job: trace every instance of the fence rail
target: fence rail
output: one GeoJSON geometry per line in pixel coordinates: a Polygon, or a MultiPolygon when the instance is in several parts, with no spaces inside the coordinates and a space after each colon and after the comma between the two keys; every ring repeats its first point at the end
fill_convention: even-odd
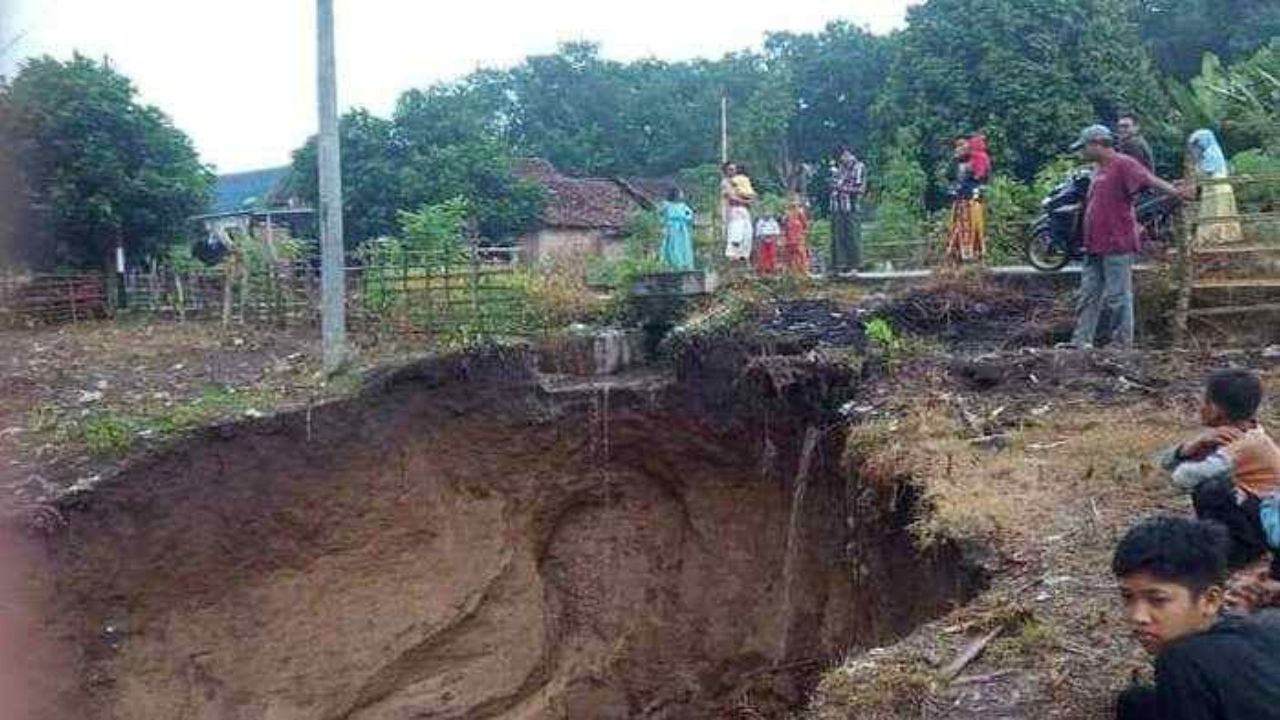
{"type": "Polygon", "coordinates": [[[54,324],[106,317],[111,310],[106,276],[102,274],[76,273],[48,275],[0,275],[0,325],[29,323],[54,324]]]}
{"type": "MultiPolygon", "coordinates": [[[[1221,323],[1280,312],[1280,208],[1276,199],[1280,194],[1280,175],[1244,175],[1203,181],[1200,201],[1185,206],[1180,226],[1177,271],[1177,296],[1173,329],[1175,345],[1184,346],[1194,341],[1192,330],[1224,333],[1221,323]]],[[[1275,322],[1259,322],[1251,319],[1246,323],[1256,329],[1276,328],[1275,322]]],[[[1265,340],[1274,340],[1274,334],[1265,340]]]]}
{"type": "MultiPolygon", "coordinates": [[[[65,323],[117,314],[130,314],[180,320],[204,320],[283,327],[318,324],[320,285],[318,257],[304,257],[252,267],[230,262],[214,267],[176,268],[163,266],[130,270],[119,285],[117,276],[105,274],[0,275],[0,325],[9,327],[65,323]]],[[[514,333],[531,329],[535,319],[527,312],[522,274],[512,260],[517,250],[505,247],[474,246],[444,257],[431,253],[407,251],[365,253],[350,259],[345,270],[345,300],[349,324],[354,332],[425,335],[514,333]]]]}

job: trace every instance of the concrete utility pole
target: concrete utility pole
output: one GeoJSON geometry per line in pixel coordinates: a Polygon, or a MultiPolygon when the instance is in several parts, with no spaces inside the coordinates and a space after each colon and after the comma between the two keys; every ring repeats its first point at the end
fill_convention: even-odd
{"type": "Polygon", "coordinates": [[[336,84],[333,0],[317,0],[318,51],[319,169],[319,201],[321,248],[321,314],[323,357],[325,369],[330,372],[337,370],[346,360],[344,284],[344,252],[342,218],[342,196],[336,84]]]}
{"type": "Polygon", "coordinates": [[[728,162],[728,144],[729,140],[728,135],[728,102],[727,95],[722,95],[721,102],[721,164],[728,162]]]}

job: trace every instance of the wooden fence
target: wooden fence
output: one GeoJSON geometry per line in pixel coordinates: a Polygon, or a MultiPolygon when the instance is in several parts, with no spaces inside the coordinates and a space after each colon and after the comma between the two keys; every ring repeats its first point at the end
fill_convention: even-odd
{"type": "Polygon", "coordinates": [[[1229,178],[1201,181],[1201,200],[1186,207],[1178,251],[1177,276],[1177,301],[1174,316],[1174,341],[1177,346],[1191,345],[1198,335],[1231,335],[1243,325],[1263,331],[1260,340],[1275,342],[1280,324],[1280,175],[1243,175],[1229,178]],[[1229,200],[1223,199],[1220,188],[1230,189],[1229,200]]]}
{"type": "MultiPolygon", "coordinates": [[[[318,257],[304,257],[253,268],[226,262],[214,267],[176,269],[163,266],[132,270],[125,275],[122,294],[116,275],[100,274],[0,275],[0,323],[8,327],[65,323],[122,314],[179,320],[196,320],[281,327],[318,325],[320,286],[318,257]]],[[[358,258],[351,258],[345,268],[346,302],[349,327],[357,333],[473,336],[524,332],[534,321],[524,301],[524,275],[514,264],[514,248],[475,246],[462,249],[448,257],[406,250],[362,252],[358,258]]]]}
{"type": "Polygon", "coordinates": [[[18,326],[26,324],[57,324],[106,317],[111,311],[107,280],[105,274],[75,273],[71,274],[30,275],[0,274],[0,326],[18,326]]]}

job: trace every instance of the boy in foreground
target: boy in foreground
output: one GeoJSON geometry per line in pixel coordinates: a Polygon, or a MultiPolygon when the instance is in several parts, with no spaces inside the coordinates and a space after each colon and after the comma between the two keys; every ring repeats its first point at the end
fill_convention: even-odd
{"type": "Polygon", "coordinates": [[[1199,416],[1207,429],[1191,440],[1169,448],[1161,454],[1159,461],[1169,471],[1174,485],[1191,493],[1197,517],[1222,523],[1229,533],[1228,568],[1235,572],[1267,557],[1268,545],[1260,517],[1260,502],[1280,491],[1280,450],[1256,419],[1263,395],[1262,383],[1256,373],[1243,369],[1227,369],[1214,372],[1207,381],[1199,416]]]}
{"type": "Polygon", "coordinates": [[[1156,517],[1131,528],[1116,549],[1111,567],[1119,583],[1127,620],[1136,638],[1155,659],[1155,687],[1133,687],[1119,695],[1117,720],[1280,720],[1280,630],[1239,616],[1221,616],[1226,571],[1225,532],[1218,524],[1177,517],[1156,517]]]}

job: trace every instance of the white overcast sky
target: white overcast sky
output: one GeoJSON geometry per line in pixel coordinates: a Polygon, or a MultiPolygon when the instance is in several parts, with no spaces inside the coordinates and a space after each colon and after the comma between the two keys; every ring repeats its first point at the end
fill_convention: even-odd
{"type": "MultiPolygon", "coordinates": [[[[0,71],[12,75],[14,61],[43,52],[65,58],[75,50],[94,57],[109,56],[115,67],[135,80],[144,100],[162,108],[193,138],[203,159],[223,172],[281,165],[316,127],[314,73],[314,6],[313,0],[0,0],[0,71]]],[[[529,54],[551,52],[560,41],[583,39],[599,42],[606,57],[625,60],[649,56],[671,59],[719,56],[728,51],[757,45],[768,30],[812,31],[841,18],[883,33],[901,25],[910,0],[648,0],[644,2],[585,0],[336,0],[340,106],[363,106],[386,116],[401,91],[461,76],[481,66],[509,66],[529,54]]]]}

